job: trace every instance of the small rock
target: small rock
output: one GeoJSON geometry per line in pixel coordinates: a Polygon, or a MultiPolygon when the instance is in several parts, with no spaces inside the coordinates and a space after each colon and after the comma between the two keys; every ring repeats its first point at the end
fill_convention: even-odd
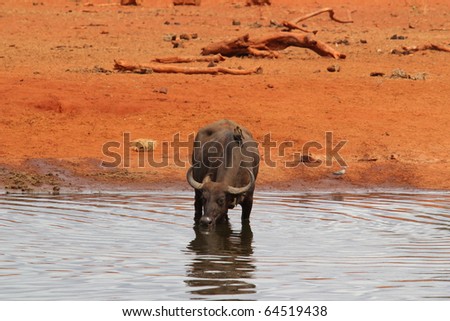
{"type": "Polygon", "coordinates": [[[184,48],[184,44],[182,42],[178,41],[172,41],[173,48],[184,48]]]}
{"type": "Polygon", "coordinates": [[[180,39],[185,40],[190,40],[191,38],[192,37],[188,34],[184,33],[183,35],[182,33],[179,37],[180,39]]]}
{"type": "Polygon", "coordinates": [[[349,40],[347,39],[340,39],[333,42],[336,45],[350,45],[349,40]]]}
{"type": "Polygon", "coordinates": [[[166,87],[161,87],[161,88],[153,90],[153,92],[164,94],[168,94],[168,88],[166,87]]]}
{"type": "Polygon", "coordinates": [[[390,39],[393,40],[404,40],[408,38],[405,36],[395,34],[391,36],[390,39]]]}
{"type": "Polygon", "coordinates": [[[327,66],[327,71],[332,72],[339,72],[340,70],[340,66],[338,65],[332,65],[328,67],[327,66]]]}
{"type": "Polygon", "coordinates": [[[420,72],[410,77],[411,79],[416,80],[426,80],[426,78],[427,74],[424,72],[420,72]]]}
{"type": "Polygon", "coordinates": [[[407,49],[401,50],[397,49],[393,49],[389,52],[392,54],[403,55],[409,55],[413,53],[413,51],[407,49]]]}
{"type": "Polygon", "coordinates": [[[167,34],[163,36],[163,40],[167,42],[173,41],[176,40],[176,34],[167,34]]]}
{"type": "Polygon", "coordinates": [[[309,163],[318,164],[323,162],[319,159],[314,157],[310,154],[304,155],[306,154],[301,154],[300,156],[299,154],[299,159],[298,159],[300,163],[309,163]]]}
{"type": "Polygon", "coordinates": [[[344,167],[339,170],[332,173],[335,176],[333,177],[339,178],[343,177],[343,176],[346,172],[346,167],[344,167]]]}
{"type": "Polygon", "coordinates": [[[273,89],[274,87],[274,85],[272,84],[267,84],[267,88],[273,89]]]}
{"type": "Polygon", "coordinates": [[[213,61],[209,62],[209,63],[207,67],[212,68],[210,67],[215,67],[218,65],[214,62],[213,61]]]}
{"type": "Polygon", "coordinates": [[[421,80],[426,80],[426,78],[427,74],[424,72],[419,72],[414,75],[411,75],[409,74],[405,71],[401,69],[397,69],[393,70],[391,75],[390,78],[396,79],[400,78],[402,79],[421,80]]]}
{"type": "Polygon", "coordinates": [[[190,35],[192,39],[198,39],[198,34],[196,33],[194,33],[190,35]]]}
{"type": "Polygon", "coordinates": [[[396,79],[401,78],[405,79],[409,79],[409,76],[404,70],[400,69],[396,69],[394,70],[393,70],[391,75],[390,78],[396,79]]]}
{"type": "Polygon", "coordinates": [[[258,22],[253,22],[255,23],[250,24],[250,28],[261,28],[262,26],[263,25],[258,22]]]}
{"type": "Polygon", "coordinates": [[[241,22],[237,20],[233,19],[232,24],[234,26],[240,26],[241,24],[241,22]]]}
{"type": "Polygon", "coordinates": [[[141,68],[139,69],[134,71],[135,73],[142,74],[151,74],[153,73],[153,69],[149,68],[141,68]]]}
{"type": "Polygon", "coordinates": [[[370,75],[372,77],[382,77],[386,74],[383,72],[371,72],[370,75]]]}
{"type": "Polygon", "coordinates": [[[60,187],[58,186],[54,186],[53,189],[52,194],[55,195],[59,195],[60,193],[60,187]]]}
{"type": "Polygon", "coordinates": [[[130,146],[132,150],[137,152],[141,152],[148,151],[146,152],[153,151],[156,147],[156,141],[152,139],[140,138],[141,139],[137,139],[130,142],[130,146]]]}
{"type": "Polygon", "coordinates": [[[365,44],[367,44],[367,40],[364,39],[360,39],[360,43],[365,44]]]}

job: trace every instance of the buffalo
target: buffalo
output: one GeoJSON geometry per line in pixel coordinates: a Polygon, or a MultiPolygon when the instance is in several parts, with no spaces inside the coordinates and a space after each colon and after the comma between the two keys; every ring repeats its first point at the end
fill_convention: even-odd
{"type": "Polygon", "coordinates": [[[195,190],[195,211],[194,220],[204,225],[212,226],[220,222],[228,222],[228,210],[240,204],[242,208],[241,221],[248,221],[252,208],[255,183],[258,174],[260,157],[257,144],[248,130],[232,121],[228,120],[221,120],[203,127],[199,130],[195,138],[192,156],[192,164],[187,173],[187,181],[195,190]]]}

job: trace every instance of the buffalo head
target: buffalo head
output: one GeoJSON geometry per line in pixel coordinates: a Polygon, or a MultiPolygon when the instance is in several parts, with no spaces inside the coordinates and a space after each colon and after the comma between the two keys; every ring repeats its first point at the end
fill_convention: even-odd
{"type": "Polygon", "coordinates": [[[234,208],[235,206],[244,195],[247,192],[253,188],[255,183],[255,177],[252,171],[248,168],[245,169],[249,177],[249,182],[246,186],[238,187],[231,186],[223,182],[216,182],[212,181],[210,175],[205,176],[202,182],[196,181],[193,176],[193,166],[187,171],[187,181],[195,190],[201,193],[203,205],[203,215],[200,219],[200,223],[207,225],[213,225],[217,222],[228,219],[227,218],[228,209],[234,208]]]}

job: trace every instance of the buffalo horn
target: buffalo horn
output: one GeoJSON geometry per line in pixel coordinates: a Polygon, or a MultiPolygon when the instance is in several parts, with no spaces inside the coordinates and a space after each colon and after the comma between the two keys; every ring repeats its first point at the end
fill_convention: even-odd
{"type": "Polygon", "coordinates": [[[228,186],[228,193],[233,194],[242,194],[246,192],[253,186],[255,182],[255,178],[253,173],[249,168],[245,168],[248,172],[250,178],[250,182],[246,186],[237,188],[237,187],[228,186]]]}
{"type": "Polygon", "coordinates": [[[187,173],[187,180],[190,185],[195,189],[200,190],[203,188],[203,183],[200,183],[196,181],[193,177],[193,167],[190,167],[187,173]]]}
{"type": "Polygon", "coordinates": [[[187,180],[190,185],[195,189],[201,190],[203,187],[204,183],[209,182],[211,181],[211,177],[208,175],[205,176],[202,183],[197,182],[193,177],[192,170],[193,172],[193,167],[190,167],[187,173],[187,180]]]}

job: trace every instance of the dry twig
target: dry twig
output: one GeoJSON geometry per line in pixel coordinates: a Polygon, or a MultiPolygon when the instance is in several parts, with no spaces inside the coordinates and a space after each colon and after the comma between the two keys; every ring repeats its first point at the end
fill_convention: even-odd
{"type": "Polygon", "coordinates": [[[344,20],[338,19],[334,17],[335,14],[333,9],[331,8],[324,8],[319,10],[289,21],[284,21],[282,22],[283,26],[287,28],[288,30],[289,31],[294,29],[299,30],[304,32],[316,34],[317,30],[310,31],[299,26],[298,25],[299,22],[303,21],[315,16],[323,13],[328,12],[331,19],[334,21],[341,23],[353,23],[352,19],[348,20],[344,20]]]}
{"type": "Polygon", "coordinates": [[[353,19],[345,20],[338,19],[334,17],[335,13],[333,9],[331,8],[323,8],[319,10],[305,15],[298,18],[292,20],[291,22],[294,24],[296,24],[300,22],[323,13],[328,12],[329,14],[330,19],[339,23],[353,23],[353,19]]]}
{"type": "Polygon", "coordinates": [[[189,5],[200,6],[201,2],[201,0],[173,0],[173,5],[189,5]]]}
{"type": "Polygon", "coordinates": [[[292,22],[286,21],[282,21],[282,25],[288,29],[288,31],[295,30],[299,30],[307,33],[311,33],[315,34],[319,31],[315,30],[313,30],[313,31],[305,29],[292,22]]]}

